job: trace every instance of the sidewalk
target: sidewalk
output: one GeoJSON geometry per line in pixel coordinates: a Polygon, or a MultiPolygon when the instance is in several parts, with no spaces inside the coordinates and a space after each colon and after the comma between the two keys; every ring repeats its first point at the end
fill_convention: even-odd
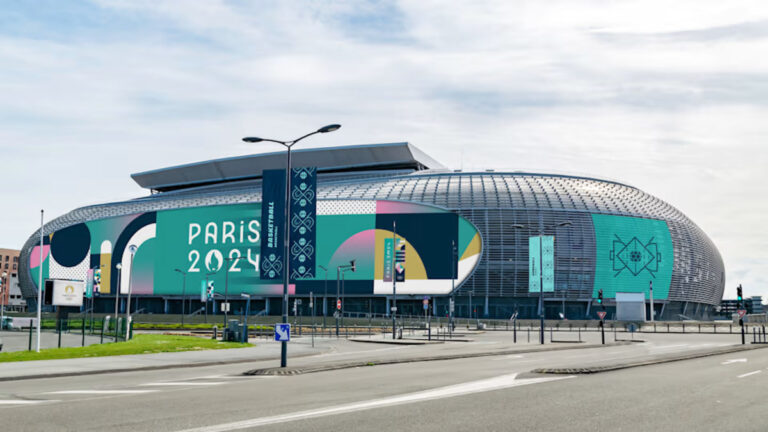
{"type": "MultiPolygon", "coordinates": [[[[262,342],[251,348],[235,348],[231,349],[181,352],[82,358],[14,362],[0,363],[0,381],[59,377],[92,374],[125,372],[130,371],[205,366],[209,365],[253,362],[280,359],[280,344],[262,342]]],[[[295,357],[308,356],[330,351],[330,346],[320,346],[314,349],[305,344],[293,344],[290,348],[290,356],[295,357]]]]}

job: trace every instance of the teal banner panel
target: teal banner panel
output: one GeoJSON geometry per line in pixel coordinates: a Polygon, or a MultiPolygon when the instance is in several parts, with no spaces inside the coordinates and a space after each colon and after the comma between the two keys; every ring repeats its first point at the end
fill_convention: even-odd
{"type": "Polygon", "coordinates": [[[658,220],[598,214],[593,214],[592,218],[595,231],[596,244],[595,277],[593,297],[597,296],[598,289],[602,289],[605,298],[615,298],[616,292],[644,293],[648,299],[649,282],[653,281],[655,299],[667,299],[672,276],[674,254],[672,239],[666,222],[658,220]]]}
{"type": "Polygon", "coordinates": [[[541,236],[541,256],[542,272],[543,292],[554,292],[555,280],[555,274],[554,269],[555,265],[554,252],[554,236],[541,236]]]}
{"type": "Polygon", "coordinates": [[[541,291],[541,259],[540,261],[541,250],[540,237],[529,237],[529,292],[535,292],[537,293],[541,291]]]}
{"type": "Polygon", "coordinates": [[[284,243],[285,235],[284,231],[285,223],[285,190],[286,186],[285,177],[285,170],[263,170],[261,220],[263,224],[261,234],[262,238],[261,245],[261,269],[260,276],[262,280],[282,280],[284,271],[284,243]]]}

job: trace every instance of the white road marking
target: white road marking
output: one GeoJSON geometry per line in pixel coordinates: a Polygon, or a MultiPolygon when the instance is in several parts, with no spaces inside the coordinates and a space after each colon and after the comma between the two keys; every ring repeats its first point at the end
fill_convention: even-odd
{"type": "Polygon", "coordinates": [[[507,355],[499,357],[495,357],[491,359],[493,360],[499,360],[518,359],[523,358],[523,355],[516,355],[512,354],[514,355],[507,355]]]}
{"type": "Polygon", "coordinates": [[[141,394],[157,392],[159,390],[66,390],[62,391],[47,392],[46,394],[64,394],[87,395],[108,395],[131,394],[141,394]]]}
{"type": "Polygon", "coordinates": [[[748,360],[745,358],[740,358],[738,359],[730,359],[721,363],[721,365],[726,365],[734,363],[746,363],[748,360]]]}
{"type": "Polygon", "coordinates": [[[192,378],[193,380],[204,379],[262,379],[275,378],[278,376],[270,375],[213,375],[211,376],[207,376],[192,378]]]}
{"type": "Polygon", "coordinates": [[[359,402],[273,416],[255,418],[247,420],[184,430],[183,432],[223,432],[306,419],[347,413],[384,407],[459,396],[508,388],[572,378],[572,376],[550,378],[516,379],[517,373],[506,375],[418,392],[359,402]]]}
{"type": "Polygon", "coordinates": [[[58,402],[57,400],[0,400],[0,405],[25,405],[45,403],[58,402]]]}
{"type": "Polygon", "coordinates": [[[737,376],[737,378],[742,378],[756,374],[763,372],[760,370],[756,370],[758,371],[755,371],[747,373],[737,376]]]}
{"type": "Polygon", "coordinates": [[[141,386],[210,386],[224,384],[224,382],[157,382],[155,383],[149,383],[141,384],[141,386]]]}

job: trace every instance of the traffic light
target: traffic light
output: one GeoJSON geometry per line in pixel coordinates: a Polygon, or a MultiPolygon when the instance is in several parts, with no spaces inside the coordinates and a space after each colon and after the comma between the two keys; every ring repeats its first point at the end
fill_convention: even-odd
{"type": "Polygon", "coordinates": [[[743,299],[743,293],[741,283],[737,288],[737,301],[741,302],[743,299]]]}
{"type": "Polygon", "coordinates": [[[208,299],[209,299],[213,298],[214,294],[214,281],[210,280],[212,281],[208,281],[207,290],[207,295],[208,299]]]}
{"type": "Polygon", "coordinates": [[[597,300],[598,304],[602,305],[603,303],[603,290],[601,289],[600,288],[598,292],[598,296],[597,300]]]}
{"type": "Polygon", "coordinates": [[[356,260],[354,259],[350,261],[350,268],[352,272],[355,272],[356,270],[356,260]]]}

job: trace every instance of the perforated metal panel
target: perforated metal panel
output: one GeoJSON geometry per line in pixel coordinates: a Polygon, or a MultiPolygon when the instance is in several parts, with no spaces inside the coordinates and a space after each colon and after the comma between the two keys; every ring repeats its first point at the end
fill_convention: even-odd
{"type": "MultiPolygon", "coordinates": [[[[443,171],[423,171],[412,173],[402,170],[321,175],[318,182],[318,199],[381,199],[411,201],[436,205],[455,211],[475,224],[483,238],[482,257],[475,272],[459,289],[458,293],[463,294],[471,290],[474,294],[495,297],[531,297],[527,291],[528,271],[527,238],[543,229],[546,235],[556,235],[556,287],[552,297],[586,301],[591,298],[594,280],[596,246],[591,214],[598,213],[664,220],[669,226],[675,254],[669,300],[717,305],[721,301],[724,284],[724,267],[719,253],[707,235],[682,213],[667,203],[636,188],[615,182],[582,177],[510,172],[455,173],[443,171]],[[573,222],[570,228],[546,228],[564,221],[573,222]],[[524,225],[523,229],[511,228],[515,224],[524,225]]],[[[162,193],[130,201],[93,206],[77,209],[52,221],[45,226],[45,234],[71,225],[89,220],[135,213],[176,208],[261,201],[260,180],[251,180],[162,193]]],[[[22,253],[21,285],[26,297],[35,295],[28,269],[29,253],[40,235],[36,233],[25,243],[22,253]]]]}

